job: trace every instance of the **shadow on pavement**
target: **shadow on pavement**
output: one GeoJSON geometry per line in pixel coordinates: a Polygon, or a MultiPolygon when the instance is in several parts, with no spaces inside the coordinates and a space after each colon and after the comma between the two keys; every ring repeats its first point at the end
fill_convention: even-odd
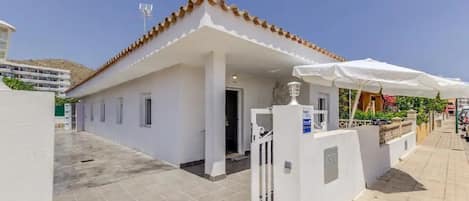
{"type": "Polygon", "coordinates": [[[417,181],[417,180],[407,173],[398,169],[391,168],[386,174],[379,178],[377,182],[368,189],[373,190],[388,194],[393,193],[411,192],[418,191],[423,191],[427,190],[423,184],[417,181]]]}

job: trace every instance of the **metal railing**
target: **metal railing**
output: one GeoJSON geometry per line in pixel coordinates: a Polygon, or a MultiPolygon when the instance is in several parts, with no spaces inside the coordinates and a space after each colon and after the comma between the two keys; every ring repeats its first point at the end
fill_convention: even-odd
{"type": "Polygon", "coordinates": [[[372,125],[372,121],[370,120],[353,120],[352,124],[353,125],[349,126],[349,119],[339,119],[339,128],[345,129],[346,128],[350,128],[363,126],[372,125]]]}

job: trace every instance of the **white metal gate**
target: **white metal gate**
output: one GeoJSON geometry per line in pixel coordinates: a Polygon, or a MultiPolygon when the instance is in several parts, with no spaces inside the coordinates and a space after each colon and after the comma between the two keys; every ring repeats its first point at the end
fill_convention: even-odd
{"type": "Polygon", "coordinates": [[[257,120],[257,115],[271,115],[272,113],[270,109],[252,109],[251,112],[252,137],[251,148],[251,201],[272,201],[274,197],[273,182],[273,132],[265,130],[264,127],[258,125],[257,120]]]}

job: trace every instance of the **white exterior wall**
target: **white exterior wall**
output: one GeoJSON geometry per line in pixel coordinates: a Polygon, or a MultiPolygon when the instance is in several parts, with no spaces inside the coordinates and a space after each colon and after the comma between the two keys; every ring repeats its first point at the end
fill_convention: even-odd
{"type": "Polygon", "coordinates": [[[356,131],[346,130],[339,130],[317,133],[303,133],[303,106],[276,106],[273,108],[274,128],[273,142],[274,150],[274,179],[275,199],[281,201],[295,200],[302,201],[341,201],[352,200],[362,192],[365,188],[365,183],[363,173],[362,161],[358,136],[356,131]],[[325,182],[325,169],[334,167],[325,167],[324,150],[337,146],[338,156],[337,160],[338,168],[338,178],[328,183],[325,182]],[[284,166],[285,162],[291,162],[291,169],[289,170],[284,166]]]}
{"type": "Polygon", "coordinates": [[[385,144],[381,145],[379,143],[379,126],[363,126],[361,127],[352,128],[357,131],[359,135],[361,153],[363,161],[363,165],[367,186],[370,186],[376,182],[379,177],[385,174],[388,170],[399,162],[399,159],[408,154],[414,150],[416,146],[416,135],[414,131],[401,137],[393,140],[385,144]],[[405,149],[405,144],[407,140],[407,149],[405,149]]]}
{"type": "Polygon", "coordinates": [[[180,94],[181,108],[182,122],[185,122],[180,126],[181,132],[180,141],[181,139],[180,155],[182,163],[195,161],[204,159],[205,133],[205,111],[204,96],[205,92],[204,85],[204,68],[191,67],[193,68],[184,68],[182,71],[182,78],[180,81],[182,85],[180,94]]]}
{"type": "Polygon", "coordinates": [[[183,161],[180,154],[182,148],[181,143],[181,119],[185,114],[180,111],[181,95],[181,66],[176,66],[136,79],[106,90],[86,97],[82,100],[85,106],[85,130],[99,135],[146,153],[156,158],[167,161],[173,164],[179,164],[183,161]],[[143,93],[151,93],[152,101],[152,123],[151,127],[141,127],[140,114],[141,97],[143,93]],[[123,97],[123,124],[117,124],[117,98],[123,97]],[[105,122],[100,122],[100,105],[102,100],[105,101],[106,109],[105,122]],[[94,104],[94,121],[90,121],[90,104],[94,104]]]}
{"type": "MultiPolygon", "coordinates": [[[[242,120],[241,125],[243,134],[242,138],[239,142],[243,142],[242,152],[250,150],[251,136],[251,128],[250,124],[251,120],[250,111],[254,108],[264,108],[272,106],[273,100],[273,91],[276,80],[274,79],[257,76],[247,75],[240,74],[235,82],[231,78],[231,76],[227,76],[226,80],[227,80],[226,86],[229,88],[240,89],[242,90],[242,117],[238,117],[242,120]]],[[[258,117],[259,126],[260,125],[264,126],[268,130],[272,129],[272,120],[270,116],[265,116],[263,117],[258,117]]]]}
{"type": "Polygon", "coordinates": [[[328,120],[327,124],[328,126],[328,130],[335,130],[339,128],[339,89],[335,87],[328,87],[316,85],[309,84],[310,105],[313,105],[316,110],[318,107],[318,98],[322,95],[326,95],[328,99],[328,120]]]}
{"type": "Polygon", "coordinates": [[[363,166],[365,174],[365,179],[367,186],[371,186],[377,179],[388,171],[391,167],[389,154],[389,150],[381,147],[379,143],[379,126],[363,126],[361,127],[352,128],[357,131],[360,141],[360,146],[363,163],[363,166]]]}
{"type": "MultiPolygon", "coordinates": [[[[181,95],[183,119],[185,123],[183,127],[182,138],[184,150],[182,157],[188,162],[203,159],[204,143],[204,131],[205,127],[204,120],[204,68],[187,68],[183,72],[183,85],[181,95]]],[[[273,98],[272,93],[276,81],[272,78],[266,78],[250,75],[238,74],[239,79],[234,82],[231,78],[230,73],[227,73],[226,82],[227,89],[240,89],[242,98],[242,117],[240,117],[242,132],[242,139],[238,142],[242,143],[241,153],[250,149],[251,138],[250,115],[250,109],[255,108],[264,108],[272,106],[273,98]]],[[[268,129],[272,128],[271,118],[266,116],[265,118],[259,118],[261,122],[260,125],[264,126],[268,129]]]]}
{"type": "Polygon", "coordinates": [[[0,157],[2,160],[0,167],[0,200],[11,201],[52,201],[53,187],[53,165],[54,143],[54,93],[40,92],[12,91],[0,91],[0,157]]]}
{"type": "MultiPolygon", "coordinates": [[[[159,159],[164,160],[176,165],[204,159],[205,143],[205,110],[204,67],[190,67],[180,65],[156,72],[89,96],[82,99],[84,105],[85,123],[85,130],[107,138],[119,143],[139,150],[159,159]],[[153,124],[151,128],[140,127],[139,117],[140,107],[140,93],[151,93],[153,104],[152,110],[153,116],[153,124]],[[123,97],[124,101],[123,121],[122,125],[116,124],[116,105],[118,97],[123,97]],[[106,119],[104,123],[100,121],[100,103],[104,98],[106,106],[106,119]],[[94,103],[94,121],[90,122],[90,103],[94,103]]],[[[273,100],[272,95],[276,80],[271,78],[239,74],[239,79],[233,82],[230,75],[226,77],[226,88],[241,89],[242,103],[242,118],[241,152],[250,150],[251,135],[250,120],[250,109],[271,107],[273,100]]],[[[260,124],[269,129],[272,127],[270,117],[265,117],[260,124]]],[[[299,98],[307,100],[308,90],[299,98]]]]}
{"type": "Polygon", "coordinates": [[[391,166],[393,166],[399,163],[400,159],[406,156],[415,149],[416,145],[416,132],[412,132],[386,143],[383,148],[389,149],[390,161],[391,166]],[[407,142],[407,146],[406,148],[406,144],[407,142]]]}
{"type": "Polygon", "coordinates": [[[84,131],[84,123],[85,111],[84,104],[80,102],[79,102],[75,104],[75,117],[76,115],[75,122],[75,130],[79,132],[82,131],[84,131]]]}
{"type": "Polygon", "coordinates": [[[349,130],[337,130],[311,135],[302,135],[300,144],[301,150],[300,154],[301,168],[300,184],[302,201],[343,201],[352,200],[365,190],[365,182],[358,138],[357,133],[349,130]],[[330,183],[325,184],[324,179],[325,169],[324,160],[324,150],[333,147],[338,147],[338,178],[330,183]]]}

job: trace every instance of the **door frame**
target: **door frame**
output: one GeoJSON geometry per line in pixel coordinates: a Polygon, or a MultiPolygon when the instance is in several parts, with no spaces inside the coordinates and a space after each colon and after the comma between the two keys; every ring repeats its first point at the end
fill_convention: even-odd
{"type": "MultiPolygon", "coordinates": [[[[237,148],[237,152],[240,154],[244,154],[244,134],[243,130],[244,126],[243,125],[244,121],[243,110],[243,96],[244,96],[242,88],[230,87],[226,87],[225,91],[236,91],[237,93],[237,104],[238,102],[237,109],[237,117],[238,115],[237,125],[238,129],[237,130],[237,138],[238,143],[237,148]]],[[[226,105],[226,101],[225,99],[225,103],[226,105]]]]}

